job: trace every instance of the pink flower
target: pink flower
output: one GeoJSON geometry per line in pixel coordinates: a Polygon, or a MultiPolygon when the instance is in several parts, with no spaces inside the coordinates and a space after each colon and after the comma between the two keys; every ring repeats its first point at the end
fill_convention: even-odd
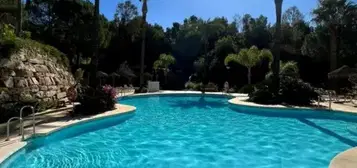
{"type": "Polygon", "coordinates": [[[111,98],[114,98],[112,99],[116,98],[117,93],[116,92],[116,91],[112,86],[108,85],[104,85],[102,89],[103,89],[103,91],[111,96],[111,98]]]}

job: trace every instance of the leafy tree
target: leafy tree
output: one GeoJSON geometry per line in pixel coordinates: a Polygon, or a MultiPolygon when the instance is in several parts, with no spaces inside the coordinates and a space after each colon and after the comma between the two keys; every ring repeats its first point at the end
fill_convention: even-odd
{"type": "Polygon", "coordinates": [[[175,59],[172,55],[166,54],[161,54],[158,60],[156,60],[153,64],[153,69],[157,72],[158,70],[162,70],[164,72],[165,80],[165,85],[167,82],[167,74],[169,70],[169,66],[173,64],[175,64],[175,59]]]}
{"type": "Polygon", "coordinates": [[[296,6],[293,6],[289,8],[283,13],[282,18],[282,22],[283,24],[287,24],[291,26],[293,26],[295,24],[304,20],[304,16],[299,10],[296,6]]]}
{"type": "Polygon", "coordinates": [[[313,10],[314,18],[313,20],[317,23],[322,25],[328,28],[328,32],[330,37],[329,43],[330,52],[329,50],[330,58],[330,69],[331,71],[336,69],[338,64],[338,56],[339,52],[338,47],[339,43],[338,38],[340,36],[342,28],[349,22],[354,22],[352,21],[356,16],[357,6],[352,2],[348,0],[320,0],[318,8],[313,10]]]}
{"type": "Polygon", "coordinates": [[[119,27],[119,24],[123,24],[125,25],[129,23],[132,20],[138,15],[137,7],[133,4],[128,0],[123,3],[119,3],[117,6],[116,11],[114,15],[114,20],[116,23],[117,27],[119,27]]]}
{"type": "Polygon", "coordinates": [[[261,62],[264,58],[268,58],[270,61],[272,58],[272,53],[268,50],[266,49],[260,50],[255,46],[250,47],[252,48],[247,49],[243,49],[238,53],[240,54],[230,54],[226,57],[225,62],[226,66],[227,65],[231,62],[235,62],[240,64],[244,66],[248,69],[248,74],[247,76],[248,80],[248,84],[251,84],[251,68],[255,66],[261,62]]]}

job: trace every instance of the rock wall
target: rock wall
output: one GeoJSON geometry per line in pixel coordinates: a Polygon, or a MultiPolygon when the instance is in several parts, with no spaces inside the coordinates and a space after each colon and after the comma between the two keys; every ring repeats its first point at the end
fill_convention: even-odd
{"type": "Polygon", "coordinates": [[[34,99],[42,101],[49,101],[65,99],[66,95],[66,90],[75,83],[73,76],[62,63],[47,55],[42,55],[38,52],[23,49],[7,58],[0,58],[0,102],[12,102],[33,100],[34,99]]]}

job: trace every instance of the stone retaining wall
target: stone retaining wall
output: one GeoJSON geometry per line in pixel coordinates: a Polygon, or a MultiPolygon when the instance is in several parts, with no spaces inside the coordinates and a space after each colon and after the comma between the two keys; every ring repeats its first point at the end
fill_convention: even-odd
{"type": "Polygon", "coordinates": [[[42,55],[38,52],[31,51],[23,49],[9,57],[0,59],[0,102],[8,102],[33,100],[34,99],[42,101],[60,100],[66,98],[66,90],[75,83],[73,76],[62,63],[58,62],[55,58],[51,58],[46,55],[42,55]]]}

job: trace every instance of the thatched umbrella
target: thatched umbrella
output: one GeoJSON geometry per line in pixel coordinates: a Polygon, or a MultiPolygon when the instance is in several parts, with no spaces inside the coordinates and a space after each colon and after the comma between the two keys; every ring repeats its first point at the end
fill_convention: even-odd
{"type": "Polygon", "coordinates": [[[100,87],[102,82],[101,81],[102,78],[107,78],[108,76],[109,75],[104,72],[100,71],[99,70],[96,74],[96,77],[99,78],[100,82],[100,87]]]}
{"type": "Polygon", "coordinates": [[[113,87],[115,87],[115,79],[116,77],[120,78],[120,75],[114,72],[109,75],[112,77],[113,87]]]}
{"type": "Polygon", "coordinates": [[[124,63],[122,63],[117,71],[117,73],[121,76],[126,78],[130,80],[133,78],[137,77],[136,76],[134,73],[129,67],[125,61],[124,63]]]}
{"type": "Polygon", "coordinates": [[[350,68],[349,66],[345,65],[341,67],[329,73],[328,72],[328,77],[329,79],[338,78],[349,78],[350,75],[357,74],[357,69],[355,68],[350,68]]]}

